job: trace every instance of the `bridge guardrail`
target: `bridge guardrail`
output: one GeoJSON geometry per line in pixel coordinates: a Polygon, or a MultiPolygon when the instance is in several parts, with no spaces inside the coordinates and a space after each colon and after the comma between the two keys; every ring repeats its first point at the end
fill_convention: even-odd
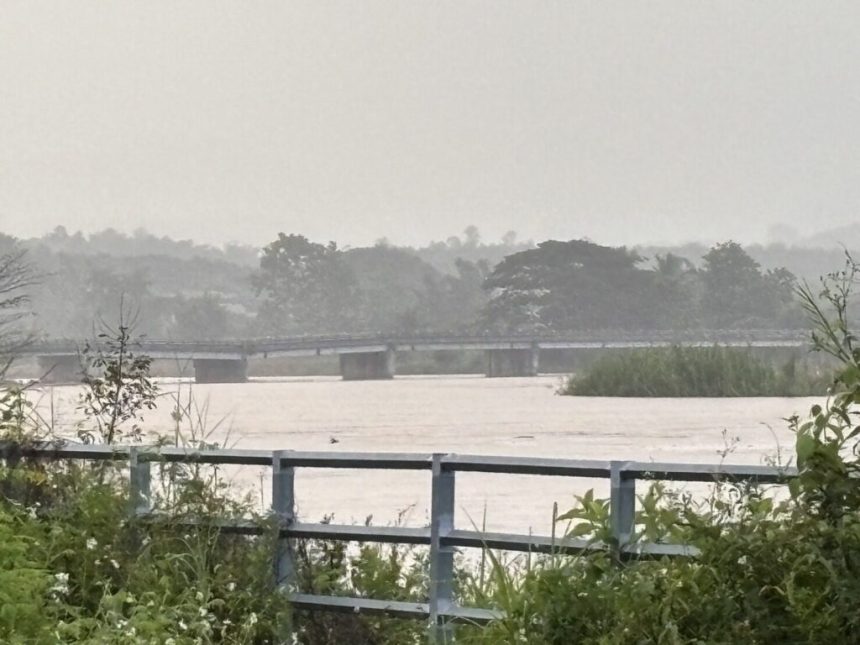
{"type": "MultiPolygon", "coordinates": [[[[762,466],[581,460],[551,458],[505,457],[437,453],[373,453],[237,450],[191,450],[177,447],[111,446],[52,443],[24,446],[6,443],[0,445],[0,458],[33,457],[54,460],[117,460],[129,462],[130,513],[133,517],[157,520],[151,509],[151,463],[168,462],[265,466],[272,468],[272,512],[280,524],[277,552],[273,554],[275,584],[286,592],[293,606],[298,609],[374,613],[428,621],[431,642],[450,642],[454,622],[487,623],[502,616],[496,609],[459,606],[455,601],[453,585],[455,548],[486,548],[539,553],[579,553],[596,549],[617,549],[620,556],[631,558],[696,555],[689,545],[634,542],[637,480],[704,482],[727,480],[784,483],[796,475],[796,469],[762,466]],[[582,539],[462,530],[454,528],[456,472],[471,472],[608,479],[610,483],[610,519],[614,544],[608,545],[582,539]],[[293,559],[292,540],[313,539],[427,545],[430,550],[430,579],[428,603],[420,603],[299,593],[294,589],[296,565],[293,559]],[[431,503],[430,526],[420,528],[392,526],[381,527],[300,522],[296,515],[295,472],[297,468],[424,470],[431,474],[431,503]]],[[[227,533],[260,534],[264,530],[252,521],[212,518],[195,522],[214,526],[227,533]]]]}
{"type": "MultiPolygon", "coordinates": [[[[143,339],[134,345],[142,352],[177,353],[202,352],[240,354],[247,356],[293,350],[357,346],[372,343],[404,348],[416,345],[479,345],[489,343],[509,344],[576,343],[609,344],[628,343],[648,344],[689,343],[709,344],[730,343],[737,344],[763,342],[779,343],[784,342],[799,343],[810,340],[807,330],[644,330],[636,331],[614,330],[584,330],[560,333],[510,334],[476,334],[468,335],[446,334],[367,334],[254,338],[250,339],[192,340],[143,339]]],[[[86,342],[79,339],[51,339],[33,343],[22,351],[27,354],[76,353],[86,342]]],[[[97,348],[99,343],[90,341],[97,348]]]]}

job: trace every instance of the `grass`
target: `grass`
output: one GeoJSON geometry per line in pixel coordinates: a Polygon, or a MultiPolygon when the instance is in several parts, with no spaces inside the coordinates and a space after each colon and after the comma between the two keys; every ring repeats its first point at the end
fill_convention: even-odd
{"type": "Polygon", "coordinates": [[[829,372],[813,362],[793,356],[780,364],[760,358],[749,350],[714,346],[705,348],[674,346],[670,347],[631,350],[610,354],[596,360],[583,375],[570,377],[560,392],[567,395],[633,397],[731,397],[802,396],[826,393],[830,383],[829,372]]]}

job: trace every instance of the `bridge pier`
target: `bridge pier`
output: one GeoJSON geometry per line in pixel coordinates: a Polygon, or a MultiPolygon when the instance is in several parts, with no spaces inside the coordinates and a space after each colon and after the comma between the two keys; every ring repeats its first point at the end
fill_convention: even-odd
{"type": "Polygon", "coordinates": [[[540,350],[536,347],[516,349],[492,349],[486,350],[486,377],[517,377],[534,376],[538,375],[540,350]]]}
{"type": "Polygon", "coordinates": [[[231,359],[208,359],[193,359],[193,365],[195,372],[195,383],[242,383],[247,381],[247,358],[231,359]]]}
{"type": "Polygon", "coordinates": [[[395,372],[395,351],[390,348],[382,351],[372,352],[343,353],[339,355],[341,373],[343,380],[372,380],[393,379],[395,372]]]}
{"type": "Polygon", "coordinates": [[[41,355],[37,356],[37,361],[39,370],[40,382],[47,384],[77,384],[83,382],[83,370],[80,358],[77,354],[72,355],[41,355]]]}

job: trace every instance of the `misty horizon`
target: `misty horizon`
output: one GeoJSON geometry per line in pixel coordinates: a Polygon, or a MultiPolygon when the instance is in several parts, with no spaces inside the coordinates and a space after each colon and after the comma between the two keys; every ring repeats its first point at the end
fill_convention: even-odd
{"type": "MultiPolygon", "coordinates": [[[[420,240],[415,243],[399,241],[386,235],[379,236],[365,243],[355,243],[337,238],[333,235],[313,238],[300,231],[282,230],[273,232],[270,238],[259,243],[234,239],[209,241],[192,237],[181,238],[140,226],[130,230],[112,226],[91,230],[73,229],[61,223],[28,237],[19,236],[10,230],[0,232],[17,239],[39,241],[58,235],[71,237],[82,236],[85,241],[113,231],[131,241],[148,239],[165,240],[176,243],[189,243],[196,247],[206,247],[223,250],[232,246],[261,249],[275,240],[280,233],[301,235],[315,242],[323,243],[334,242],[342,249],[363,248],[381,244],[401,248],[427,248],[436,244],[467,243],[474,245],[535,245],[548,240],[565,241],[557,237],[539,238],[527,237],[514,230],[509,230],[495,239],[485,235],[481,229],[470,224],[463,229],[437,239],[420,240]],[[468,241],[470,227],[476,235],[476,240],[468,241]]],[[[860,248],[860,222],[825,230],[811,231],[807,234],[789,226],[773,226],[763,240],[747,240],[736,238],[714,239],[682,239],[678,241],[656,240],[639,240],[626,244],[616,244],[584,235],[565,238],[586,240],[605,246],[622,246],[629,248],[679,249],[686,247],[700,247],[707,248],[720,243],[734,241],[746,246],[757,246],[764,247],[777,246],[805,248],[846,248],[850,250],[860,248]]]]}

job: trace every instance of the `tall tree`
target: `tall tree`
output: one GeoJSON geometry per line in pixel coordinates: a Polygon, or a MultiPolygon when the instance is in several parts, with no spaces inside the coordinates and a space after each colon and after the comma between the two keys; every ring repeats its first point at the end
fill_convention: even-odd
{"type": "Polygon", "coordinates": [[[184,339],[222,339],[231,337],[236,334],[238,325],[234,324],[234,318],[216,294],[206,292],[201,296],[186,298],[178,298],[170,303],[173,311],[172,322],[168,328],[168,334],[171,338],[184,339]]]}
{"type": "Polygon", "coordinates": [[[410,332],[415,330],[410,323],[404,329],[401,324],[410,313],[418,309],[426,297],[426,284],[441,279],[440,273],[415,255],[403,249],[377,243],[374,247],[351,249],[343,253],[343,259],[354,275],[359,290],[360,310],[355,325],[368,332],[410,332]]]}
{"type": "Polygon", "coordinates": [[[358,297],[355,278],[344,262],[341,253],[334,242],[324,245],[312,242],[300,235],[279,233],[278,238],[263,249],[259,270],[251,279],[262,301],[258,313],[260,332],[270,334],[313,334],[351,331],[354,327],[358,297]]]}
{"type": "Polygon", "coordinates": [[[468,333],[474,332],[477,321],[488,299],[482,285],[490,271],[485,261],[474,262],[458,259],[455,264],[457,275],[427,275],[420,296],[419,305],[401,318],[400,329],[405,332],[435,332],[468,333]]]}
{"type": "Polygon", "coordinates": [[[682,256],[670,252],[655,255],[653,263],[655,295],[656,300],[659,304],[658,325],[664,329],[683,329],[700,326],[701,320],[700,303],[701,281],[698,272],[692,262],[682,256]]]}
{"type": "Polygon", "coordinates": [[[558,331],[580,329],[649,328],[655,325],[657,307],[653,297],[653,273],[637,267],[643,258],[623,247],[617,248],[601,246],[585,240],[575,240],[567,242],[551,241],[543,242],[536,248],[509,255],[496,266],[483,285],[490,294],[490,300],[484,311],[484,322],[490,328],[512,331],[558,331]]]}
{"type": "Polygon", "coordinates": [[[729,241],[714,246],[703,258],[704,262],[701,274],[703,284],[702,305],[704,324],[714,329],[737,328],[757,328],[803,324],[803,318],[795,304],[794,291],[796,281],[793,275],[784,268],[762,272],[760,265],[737,242],[729,241]]]}

